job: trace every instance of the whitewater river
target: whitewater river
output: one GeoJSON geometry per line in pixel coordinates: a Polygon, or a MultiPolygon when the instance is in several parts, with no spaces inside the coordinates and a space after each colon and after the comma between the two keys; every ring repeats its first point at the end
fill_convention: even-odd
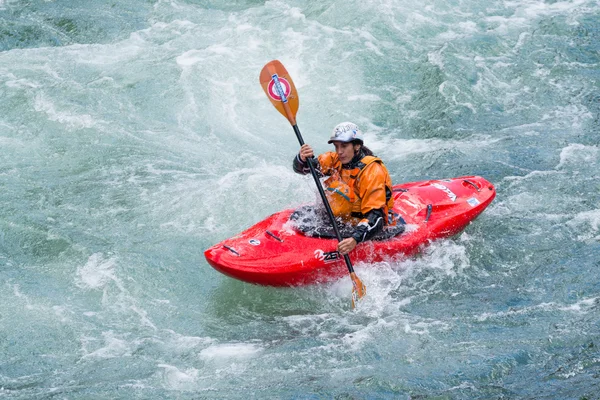
{"type": "Polygon", "coordinates": [[[321,1],[199,0],[0,0],[0,399],[600,399],[600,2],[596,0],[325,0],[321,1]],[[497,186],[497,197],[487,210],[459,236],[432,244],[415,258],[355,266],[369,293],[356,310],[350,309],[350,279],[302,288],[257,287],[223,276],[208,265],[202,251],[277,211],[316,200],[313,179],[292,173],[291,162],[299,147],[289,123],[271,106],[257,80],[262,66],[272,59],[280,59],[293,77],[300,96],[298,123],[305,140],[319,153],[332,148],[326,142],[334,125],[349,119],[364,128],[366,144],[387,163],[394,183],[480,174],[497,186]]]}

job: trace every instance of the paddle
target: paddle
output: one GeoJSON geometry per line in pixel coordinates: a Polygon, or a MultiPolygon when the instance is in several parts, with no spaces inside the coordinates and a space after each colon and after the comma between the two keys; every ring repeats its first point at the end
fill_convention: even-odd
{"type": "MultiPolygon", "coordinates": [[[[266,64],[261,71],[259,80],[268,98],[278,111],[287,118],[293,128],[300,145],[305,145],[299,129],[296,123],[296,114],[299,107],[299,98],[294,84],[290,76],[284,66],[277,60],[273,60],[266,64]]],[[[311,158],[307,159],[310,170],[336,235],[338,242],[342,240],[335,218],[313,164],[314,160],[311,158]]],[[[350,274],[353,283],[352,302],[352,306],[354,309],[356,301],[362,298],[366,295],[366,287],[357,276],[354,270],[349,256],[346,254],[344,258],[350,274]]]]}

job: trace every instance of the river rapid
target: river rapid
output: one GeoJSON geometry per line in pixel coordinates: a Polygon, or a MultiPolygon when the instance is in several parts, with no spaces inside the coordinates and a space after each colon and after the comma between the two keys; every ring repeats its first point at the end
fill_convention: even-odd
{"type": "Polygon", "coordinates": [[[302,1],[145,0],[105,1],[0,0],[0,399],[600,399],[600,2],[596,0],[456,0],[302,1]],[[280,59],[293,77],[300,97],[298,124],[305,139],[318,153],[331,149],[326,141],[335,124],[349,119],[363,128],[367,145],[384,160],[395,183],[481,174],[498,188],[496,200],[461,235],[431,244],[419,256],[374,264],[357,263],[355,269],[369,293],[354,311],[350,307],[351,280],[297,288],[258,287],[223,276],[207,265],[202,251],[277,211],[316,201],[313,179],[292,173],[291,162],[299,147],[290,125],[270,104],[257,80],[262,66],[272,59],[280,59]]]}

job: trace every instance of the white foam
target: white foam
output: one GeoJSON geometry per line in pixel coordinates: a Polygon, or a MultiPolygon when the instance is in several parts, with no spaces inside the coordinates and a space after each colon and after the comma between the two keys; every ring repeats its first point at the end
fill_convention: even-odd
{"type": "Polygon", "coordinates": [[[546,312],[552,312],[559,311],[572,312],[580,314],[585,314],[595,309],[600,298],[596,297],[584,299],[572,304],[565,305],[554,302],[549,302],[541,303],[536,305],[519,308],[512,307],[507,311],[502,311],[494,313],[482,313],[475,318],[479,321],[485,321],[494,319],[503,318],[515,315],[527,315],[531,313],[539,311],[546,312]]]}
{"type": "Polygon", "coordinates": [[[381,101],[381,99],[378,95],[374,94],[362,94],[360,95],[354,95],[348,96],[348,100],[351,101],[372,101],[374,102],[381,101]]]}
{"type": "Polygon", "coordinates": [[[596,146],[588,146],[580,144],[571,144],[561,150],[559,164],[554,168],[561,169],[569,167],[577,167],[581,165],[586,165],[595,164],[598,160],[599,148],[596,146]]]}
{"type": "Polygon", "coordinates": [[[523,184],[531,181],[532,180],[540,180],[549,179],[553,176],[561,174],[560,172],[554,171],[538,171],[536,170],[522,176],[508,176],[503,178],[503,181],[509,182],[509,186],[523,184]]]}
{"type": "Polygon", "coordinates": [[[372,324],[364,328],[345,335],[342,340],[343,343],[349,347],[354,351],[358,351],[362,349],[366,344],[371,342],[374,336],[372,324]]]}
{"type": "Polygon", "coordinates": [[[67,307],[63,306],[52,306],[52,308],[55,314],[63,324],[64,324],[70,321],[70,318],[67,317],[68,314],[72,314],[72,313],[67,307]]]}
{"type": "Polygon", "coordinates": [[[484,135],[474,135],[468,140],[419,139],[392,139],[390,134],[385,132],[381,136],[378,135],[377,140],[369,141],[369,147],[373,150],[380,154],[387,160],[396,160],[417,154],[430,154],[439,151],[446,151],[449,149],[456,149],[461,151],[470,152],[476,149],[487,148],[503,139],[484,135]]]}
{"type": "Polygon", "coordinates": [[[578,313],[584,314],[596,307],[600,299],[600,298],[596,297],[584,299],[571,305],[561,307],[557,308],[562,311],[570,311],[578,313]]]}
{"type": "Polygon", "coordinates": [[[223,55],[228,56],[233,58],[235,55],[235,53],[232,48],[225,46],[221,44],[210,45],[206,50],[207,52],[218,55],[223,55]]]}
{"type": "Polygon", "coordinates": [[[578,232],[577,239],[581,241],[587,241],[591,240],[600,241],[600,209],[587,211],[578,213],[573,219],[567,222],[567,225],[573,228],[578,232]]]}
{"type": "Polygon", "coordinates": [[[555,120],[563,124],[567,121],[570,128],[573,129],[581,129],[585,123],[594,118],[594,114],[585,106],[581,104],[571,104],[566,106],[557,106],[551,111],[544,114],[541,119],[542,121],[555,120]]]}
{"type": "Polygon", "coordinates": [[[140,317],[140,321],[141,325],[150,327],[151,328],[155,330],[157,329],[155,325],[151,322],[146,311],[142,309],[135,304],[133,304],[128,308],[140,317]]]}
{"type": "Polygon", "coordinates": [[[208,346],[214,344],[214,339],[208,337],[204,337],[188,336],[181,335],[173,331],[169,331],[173,336],[167,343],[168,347],[177,353],[188,353],[190,350],[200,346],[208,346]]]}
{"type": "Polygon", "coordinates": [[[237,359],[244,359],[253,357],[262,351],[262,348],[254,344],[242,343],[232,343],[230,344],[216,344],[204,349],[200,352],[200,357],[206,360],[221,361],[229,361],[237,359]]]}
{"type": "Polygon", "coordinates": [[[107,285],[110,281],[117,281],[114,270],[116,265],[116,260],[112,258],[105,259],[102,253],[93,253],[88,259],[85,265],[77,269],[77,278],[76,282],[78,286],[93,289],[100,289],[107,285]]]}
{"type": "Polygon", "coordinates": [[[41,85],[39,83],[26,79],[14,79],[12,80],[8,80],[5,82],[6,86],[10,88],[25,89],[35,89],[40,87],[41,85]]]}
{"type": "Polygon", "coordinates": [[[56,105],[42,94],[38,94],[35,98],[34,103],[34,109],[39,112],[43,112],[47,115],[49,120],[58,122],[65,125],[67,128],[74,129],[79,129],[90,128],[94,126],[95,122],[91,115],[85,114],[78,115],[74,113],[66,111],[61,111],[57,110],[56,105]]]}
{"type": "Polygon", "coordinates": [[[510,208],[512,213],[525,213],[529,211],[544,209],[548,206],[545,204],[546,195],[542,193],[521,192],[511,196],[507,196],[504,200],[503,203],[510,208]]]}
{"type": "Polygon", "coordinates": [[[255,28],[253,25],[245,23],[238,23],[240,24],[236,24],[235,30],[239,33],[245,33],[249,31],[255,30],[255,28]]]}
{"type": "Polygon", "coordinates": [[[460,22],[457,24],[458,26],[463,32],[468,33],[475,33],[479,31],[478,27],[476,22],[472,21],[466,21],[464,22],[460,22]]]}
{"type": "MultiPolygon", "coordinates": [[[[126,341],[116,337],[113,331],[103,332],[104,342],[105,346],[101,347],[94,351],[86,354],[82,357],[83,359],[96,358],[111,358],[129,356],[131,355],[131,351],[130,344],[126,341]]],[[[82,340],[84,344],[84,352],[86,352],[85,345],[89,343],[93,343],[95,340],[88,338],[83,338],[82,340]]]]}
{"type": "Polygon", "coordinates": [[[22,300],[26,303],[26,309],[31,310],[35,309],[34,308],[34,307],[31,303],[30,299],[20,291],[20,287],[18,284],[14,284],[13,287],[13,294],[14,294],[16,298],[18,298],[22,300]]]}
{"type": "MultiPolygon", "coordinates": [[[[577,9],[582,5],[586,4],[587,0],[569,0],[567,1],[545,2],[534,1],[530,2],[525,2],[521,11],[529,19],[534,19],[538,17],[549,15],[561,15],[568,14],[568,11],[577,9]]],[[[508,3],[512,5],[516,3],[508,3]]]]}
{"type": "Polygon", "coordinates": [[[370,41],[366,41],[368,42],[365,42],[365,46],[379,56],[383,57],[384,55],[384,54],[375,44],[370,41]]]}
{"type": "Polygon", "coordinates": [[[430,52],[427,54],[429,63],[436,66],[441,69],[443,70],[444,68],[443,57],[443,53],[447,46],[445,43],[440,49],[433,52],[430,52]]]}
{"type": "Polygon", "coordinates": [[[178,390],[196,390],[196,383],[198,379],[199,373],[198,369],[194,368],[189,368],[182,370],[174,366],[166,364],[158,364],[158,367],[163,369],[162,375],[166,386],[171,389],[178,390]]]}
{"type": "Polygon", "coordinates": [[[458,101],[457,96],[460,95],[461,91],[458,86],[457,86],[446,81],[439,85],[438,91],[445,97],[447,101],[455,104],[456,105],[465,107],[475,114],[478,112],[475,107],[472,103],[466,102],[462,102],[458,101]]]}
{"type": "Polygon", "coordinates": [[[455,277],[465,269],[470,267],[470,263],[465,246],[449,240],[444,240],[433,243],[425,252],[427,254],[432,254],[436,255],[428,262],[430,268],[441,271],[446,275],[450,277],[455,277]]]}
{"type": "Polygon", "coordinates": [[[434,321],[430,323],[423,321],[413,322],[405,321],[403,329],[404,329],[404,333],[409,334],[413,334],[421,336],[430,334],[429,327],[433,325],[441,325],[446,327],[448,326],[439,321],[434,321]]]}
{"type": "Polygon", "coordinates": [[[190,50],[185,52],[176,58],[176,63],[180,66],[184,67],[188,67],[201,62],[206,58],[203,54],[203,52],[199,50],[190,50]]]}
{"type": "Polygon", "coordinates": [[[3,10],[7,9],[6,5],[10,6],[11,4],[15,4],[19,2],[19,0],[0,0],[0,10],[3,10]]]}
{"type": "Polygon", "coordinates": [[[103,45],[92,45],[82,44],[72,45],[67,48],[67,52],[74,53],[69,55],[78,63],[93,66],[107,66],[123,64],[124,65],[131,61],[136,59],[147,50],[147,45],[139,33],[135,32],[126,40],[115,44],[103,45]]]}
{"type": "Polygon", "coordinates": [[[304,22],[306,19],[305,15],[302,12],[300,8],[296,7],[291,7],[284,13],[289,16],[293,19],[299,20],[304,22]]]}

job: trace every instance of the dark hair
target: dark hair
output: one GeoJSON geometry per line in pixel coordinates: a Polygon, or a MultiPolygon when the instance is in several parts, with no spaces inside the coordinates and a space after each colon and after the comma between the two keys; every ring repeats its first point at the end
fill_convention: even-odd
{"type": "Polygon", "coordinates": [[[367,147],[363,145],[361,148],[363,152],[366,156],[374,156],[373,152],[367,147]]]}
{"type": "Polygon", "coordinates": [[[366,156],[374,156],[373,152],[367,147],[363,144],[363,141],[359,140],[353,140],[352,143],[354,145],[359,144],[357,145],[361,145],[360,151],[366,156]]]}

